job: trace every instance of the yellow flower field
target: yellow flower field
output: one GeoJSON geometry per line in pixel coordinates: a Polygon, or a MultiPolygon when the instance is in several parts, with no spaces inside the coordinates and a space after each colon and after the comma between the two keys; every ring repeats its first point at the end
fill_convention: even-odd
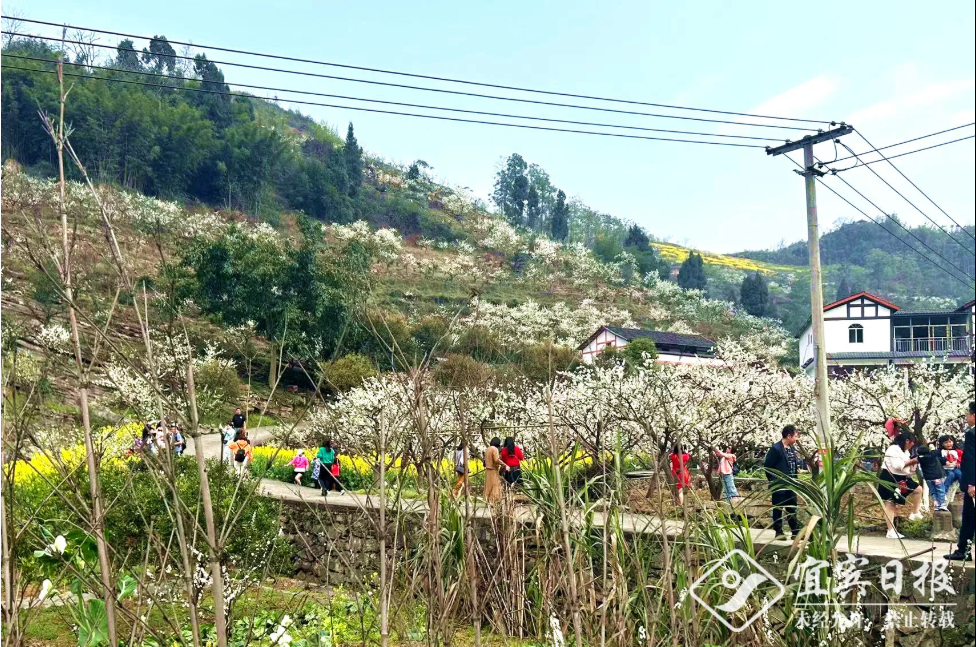
{"type": "MultiPolygon", "coordinates": [[[[759,272],[769,275],[784,272],[800,272],[803,268],[776,265],[764,263],[750,259],[734,257],[724,255],[698,251],[706,264],[717,265],[745,272],[759,272]]],[[[669,243],[656,243],[651,243],[663,258],[673,263],[680,263],[687,259],[693,250],[669,243]]]]}
{"type": "MultiPolygon", "coordinates": [[[[85,461],[86,451],[83,444],[79,444],[59,452],[60,468],[48,454],[37,453],[29,459],[22,459],[3,467],[6,474],[13,472],[15,485],[22,485],[32,482],[36,479],[50,480],[58,477],[62,469],[72,470],[85,461]]],[[[138,423],[129,423],[118,428],[106,427],[95,430],[95,442],[104,441],[105,446],[105,454],[101,461],[103,465],[118,466],[132,459],[125,455],[125,450],[133,445],[134,441],[141,436],[142,425],[138,423]]]]}

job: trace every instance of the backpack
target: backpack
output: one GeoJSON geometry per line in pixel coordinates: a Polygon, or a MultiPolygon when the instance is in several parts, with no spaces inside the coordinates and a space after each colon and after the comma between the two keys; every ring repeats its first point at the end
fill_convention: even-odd
{"type": "Polygon", "coordinates": [[[235,461],[242,463],[246,460],[246,452],[244,448],[238,448],[235,454],[235,461]]]}

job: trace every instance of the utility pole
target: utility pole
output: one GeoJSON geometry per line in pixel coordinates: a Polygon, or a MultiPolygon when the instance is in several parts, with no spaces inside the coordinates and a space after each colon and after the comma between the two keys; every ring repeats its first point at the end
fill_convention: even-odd
{"type": "Polygon", "coordinates": [[[818,443],[821,449],[826,449],[831,427],[824,331],[823,308],[823,285],[819,244],[819,229],[816,199],[816,179],[826,173],[816,170],[814,163],[813,146],[818,143],[833,140],[853,132],[853,127],[842,123],[839,128],[805,137],[796,142],[788,142],[781,146],[765,149],[768,155],[776,156],[803,148],[804,157],[803,172],[795,171],[804,177],[805,185],[810,273],[811,307],[811,316],[814,339],[815,377],[815,392],[817,416],[818,443]]]}

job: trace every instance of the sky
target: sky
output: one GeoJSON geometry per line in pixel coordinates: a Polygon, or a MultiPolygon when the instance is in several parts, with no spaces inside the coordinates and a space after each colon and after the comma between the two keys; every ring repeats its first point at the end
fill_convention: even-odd
{"type": "MultiPolygon", "coordinates": [[[[758,2],[723,3],[532,1],[495,0],[490,3],[426,2],[277,2],[171,0],[163,4],[81,0],[49,0],[43,3],[6,0],[2,10],[37,19],[296,57],[569,93],[750,113],[851,123],[877,147],[976,121],[974,3],[878,1],[802,3],[758,2]]],[[[803,181],[783,157],[768,157],[761,148],[737,148],[535,131],[358,112],[346,109],[291,105],[340,130],[352,120],[361,145],[371,153],[405,164],[420,158],[431,165],[436,178],[488,198],[499,161],[515,151],[547,171],[555,185],[599,211],[639,223],[657,238],[719,253],[772,247],[806,238],[803,181]]],[[[797,140],[804,132],[625,115],[462,97],[222,66],[228,81],[440,106],[659,128],[797,140]]],[[[897,159],[896,165],[958,223],[974,222],[974,139],[897,159]]],[[[843,176],[882,209],[912,224],[928,223],[925,217],[862,167],[843,176]]],[[[263,61],[241,55],[210,53],[210,58],[363,78],[533,98],[529,95],[295,63],[263,61]]],[[[923,212],[947,228],[952,222],[885,163],[871,166],[923,212]]],[[[822,189],[818,201],[822,230],[862,215],[822,189]]],[[[571,100],[576,103],[676,115],[738,119],[719,115],[571,100]]],[[[875,218],[880,213],[833,178],[825,180],[875,218]]],[[[892,150],[891,154],[974,133],[970,128],[892,150]]],[[[872,148],[855,134],[844,139],[858,153],[872,148]]],[[[818,158],[835,159],[832,143],[817,146],[818,158]]],[[[34,33],[52,33],[32,25],[34,33]]]]}

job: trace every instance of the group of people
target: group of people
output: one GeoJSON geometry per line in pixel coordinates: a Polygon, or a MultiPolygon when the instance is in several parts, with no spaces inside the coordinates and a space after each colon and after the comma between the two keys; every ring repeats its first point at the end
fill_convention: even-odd
{"type": "Polygon", "coordinates": [[[967,418],[967,429],[962,447],[950,436],[942,436],[936,448],[920,441],[914,434],[900,426],[897,421],[890,425],[891,444],[885,452],[881,468],[879,494],[884,503],[889,538],[902,538],[893,525],[900,505],[910,507],[908,519],[919,519],[924,489],[928,490],[937,510],[948,510],[947,496],[952,493],[951,488],[957,482],[963,497],[962,519],[957,550],[945,557],[950,560],[969,560],[976,530],[976,510],[973,505],[976,494],[976,440],[976,403],[970,402],[967,418]]]}
{"type": "Polygon", "coordinates": [[[136,442],[135,451],[149,452],[154,455],[162,455],[171,451],[177,456],[182,456],[186,447],[186,441],[183,432],[175,421],[169,422],[165,420],[153,420],[146,423],[143,428],[141,439],[136,442]]]}
{"type": "Polygon", "coordinates": [[[331,491],[341,492],[343,488],[339,480],[341,469],[338,451],[333,445],[331,439],[325,439],[318,449],[314,458],[310,461],[306,455],[304,449],[298,449],[289,464],[294,469],[294,482],[298,485],[304,485],[306,476],[311,468],[311,484],[320,488],[324,498],[331,491]]]}
{"type": "MultiPolygon", "coordinates": [[[[523,480],[521,467],[521,463],[525,458],[523,449],[517,445],[513,437],[507,437],[503,442],[500,438],[496,437],[491,439],[484,457],[485,482],[484,487],[484,499],[489,502],[496,502],[501,499],[503,481],[509,488],[520,486],[523,480]]],[[[459,476],[456,494],[463,487],[468,476],[468,468],[464,456],[465,446],[463,442],[459,447],[455,457],[456,472],[459,476]]]]}
{"type": "MultiPolygon", "coordinates": [[[[974,509],[974,494],[976,451],[974,444],[974,404],[970,402],[964,443],[948,435],[941,436],[936,444],[923,443],[903,425],[902,421],[892,419],[885,423],[891,442],[884,455],[879,476],[878,494],[883,502],[889,539],[904,538],[895,528],[895,520],[901,506],[907,506],[909,520],[921,519],[923,492],[927,492],[935,511],[947,511],[952,498],[961,493],[963,497],[963,514],[957,550],[945,558],[952,560],[969,559],[976,521],[974,509]]],[[[794,540],[800,531],[797,514],[798,500],[795,489],[790,487],[790,481],[797,478],[803,464],[796,448],[801,433],[793,424],[782,428],[781,440],[770,447],[762,464],[770,487],[772,499],[772,523],[776,540],[785,540],[784,520],[794,540]]],[[[739,498],[734,476],[737,458],[731,447],[714,449],[725,500],[734,505],[739,498]]],[[[683,505],[685,491],[691,484],[689,465],[692,457],[679,445],[675,445],[669,457],[671,476],[676,488],[678,505],[683,505]]]]}
{"type": "MultiPolygon", "coordinates": [[[[883,503],[888,539],[900,539],[904,537],[894,526],[901,506],[908,506],[908,520],[921,519],[922,491],[927,490],[938,512],[948,510],[949,498],[957,493],[951,489],[956,483],[963,498],[962,521],[956,550],[944,557],[949,560],[969,560],[976,530],[976,437],[976,403],[970,402],[966,421],[967,428],[962,446],[951,436],[941,436],[935,445],[922,442],[899,421],[893,419],[886,424],[891,442],[882,460],[877,491],[883,503]]],[[[801,462],[795,448],[801,434],[794,426],[788,425],[782,431],[782,440],[771,447],[766,456],[764,466],[771,487],[773,527],[778,540],[786,539],[783,529],[784,515],[795,540],[800,530],[797,515],[797,493],[789,487],[789,480],[797,478],[801,462]]]]}

